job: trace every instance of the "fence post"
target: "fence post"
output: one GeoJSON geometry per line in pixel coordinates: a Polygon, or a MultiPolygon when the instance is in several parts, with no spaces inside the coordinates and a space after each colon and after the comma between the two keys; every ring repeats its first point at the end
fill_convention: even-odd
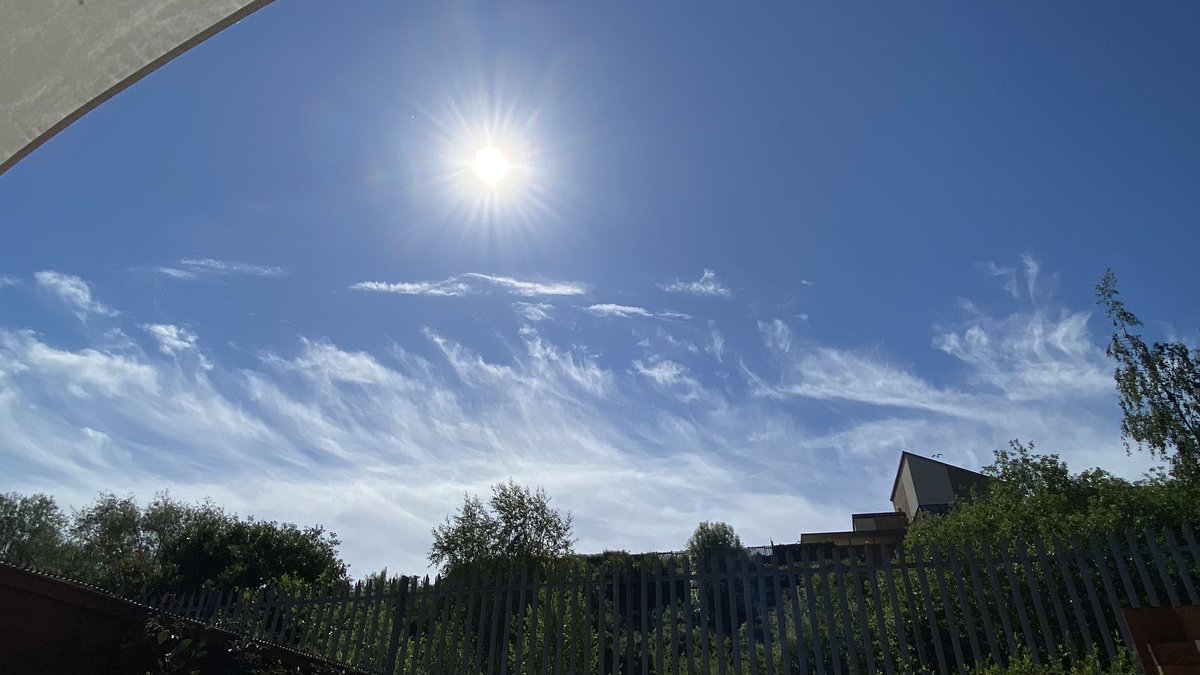
{"type": "Polygon", "coordinates": [[[1200,597],[1197,596],[1197,591],[1185,560],[1182,555],[1179,544],[1172,531],[1168,527],[1164,527],[1163,532],[1167,545],[1178,570],[1188,596],[1190,604],[1195,605],[1200,605],[1200,597]]]}
{"type": "MultiPolygon", "coordinates": [[[[853,596],[856,602],[859,626],[863,644],[863,653],[866,670],[870,675],[875,675],[877,671],[875,663],[872,633],[866,609],[866,602],[862,587],[865,580],[860,581],[859,576],[861,566],[858,562],[858,557],[855,553],[855,548],[852,546],[847,548],[847,576],[853,591],[853,596]]],[[[864,557],[869,555],[866,544],[860,548],[864,557]]]]}
{"type": "Polygon", "coordinates": [[[899,598],[893,576],[898,556],[902,556],[898,546],[893,545],[891,557],[887,556],[887,545],[881,545],[881,559],[878,569],[884,577],[884,584],[893,613],[893,621],[896,628],[899,651],[897,668],[902,669],[910,666],[910,654],[905,623],[899,604],[899,598]]]}
{"type": "Polygon", "coordinates": [[[1029,621],[1027,609],[1013,569],[1013,563],[1008,550],[1008,541],[1000,539],[997,546],[1003,565],[1011,596],[1015,606],[1027,649],[1034,664],[1038,666],[1041,662],[1040,653],[1029,621]]]}
{"type": "Polygon", "coordinates": [[[1144,528],[1143,533],[1146,538],[1148,551],[1162,582],[1168,598],[1171,607],[1179,607],[1181,603],[1175,588],[1173,580],[1165,564],[1165,559],[1159,550],[1156,542],[1154,534],[1149,528],[1144,528]]]}
{"type": "MultiPolygon", "coordinates": [[[[1050,565],[1045,553],[1045,549],[1041,538],[1036,536],[1033,539],[1033,546],[1037,559],[1037,565],[1041,572],[1042,576],[1046,580],[1047,591],[1062,640],[1062,645],[1068,652],[1072,650],[1070,625],[1067,621],[1060,599],[1061,593],[1054,579],[1054,572],[1050,565]]],[[[1081,631],[1086,629],[1081,626],[1081,631]]],[[[1065,656],[1065,653],[1058,656],[1065,656]]]]}
{"type": "Polygon", "coordinates": [[[959,582],[963,575],[964,570],[953,547],[948,550],[949,565],[956,579],[953,584],[963,618],[963,622],[972,656],[972,665],[977,666],[984,660],[980,647],[974,619],[974,614],[971,610],[968,598],[963,589],[963,583],[959,582]]]}
{"type": "Polygon", "coordinates": [[[931,563],[939,599],[941,600],[943,611],[946,621],[946,629],[949,635],[956,666],[959,669],[965,669],[966,663],[963,653],[958,633],[958,623],[954,612],[952,599],[947,590],[944,577],[945,566],[936,547],[930,547],[931,563]]]}
{"type": "Polygon", "coordinates": [[[931,592],[929,586],[922,554],[925,552],[916,547],[913,552],[913,562],[919,588],[924,599],[927,620],[929,624],[932,644],[940,675],[948,675],[947,665],[944,652],[944,647],[938,625],[931,592]]]}
{"type": "Polygon", "coordinates": [[[408,579],[402,576],[396,582],[393,596],[391,616],[391,633],[385,657],[383,672],[387,675],[391,675],[395,672],[397,655],[399,650],[401,630],[405,622],[404,618],[406,610],[407,591],[408,579]]]}
{"type": "MultiPolygon", "coordinates": [[[[1073,534],[1068,541],[1080,570],[1080,575],[1097,623],[1097,628],[1110,660],[1117,658],[1112,638],[1112,630],[1109,626],[1095,586],[1094,578],[1089,567],[1087,559],[1083,556],[1083,544],[1073,534]]],[[[1097,575],[1102,568],[1106,576],[1107,570],[1103,559],[1096,559],[1097,575]]],[[[1056,537],[1054,543],[1056,549],[1060,546],[1056,537]]],[[[1108,582],[1106,577],[1101,582],[1107,586],[1108,582]]],[[[1114,611],[1119,611],[1119,606],[1114,606],[1114,611]]]]}

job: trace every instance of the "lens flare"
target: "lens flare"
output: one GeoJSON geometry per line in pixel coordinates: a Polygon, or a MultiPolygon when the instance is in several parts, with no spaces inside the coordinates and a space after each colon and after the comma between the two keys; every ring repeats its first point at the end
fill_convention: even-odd
{"type": "Polygon", "coordinates": [[[489,146],[478,150],[473,158],[472,167],[477,177],[489,186],[495,186],[508,175],[511,165],[503,153],[494,147],[489,146]]]}

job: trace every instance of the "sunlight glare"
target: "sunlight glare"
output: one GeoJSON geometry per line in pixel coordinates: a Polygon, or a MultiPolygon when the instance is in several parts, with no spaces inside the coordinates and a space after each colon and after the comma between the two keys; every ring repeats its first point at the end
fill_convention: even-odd
{"type": "Polygon", "coordinates": [[[481,149],[475,154],[472,165],[474,171],[478,178],[490,186],[495,186],[509,173],[510,164],[504,154],[494,147],[489,146],[481,149]]]}

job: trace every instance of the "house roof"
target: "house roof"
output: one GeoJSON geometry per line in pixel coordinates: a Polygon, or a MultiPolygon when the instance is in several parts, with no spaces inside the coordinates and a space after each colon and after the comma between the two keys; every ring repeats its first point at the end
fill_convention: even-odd
{"type": "Polygon", "coordinates": [[[909,458],[942,466],[956,471],[963,472],[986,478],[983,474],[944,462],[905,451],[903,451],[900,458],[893,483],[893,487],[890,495],[889,500],[894,502],[901,474],[903,470],[905,460],[909,458]]]}

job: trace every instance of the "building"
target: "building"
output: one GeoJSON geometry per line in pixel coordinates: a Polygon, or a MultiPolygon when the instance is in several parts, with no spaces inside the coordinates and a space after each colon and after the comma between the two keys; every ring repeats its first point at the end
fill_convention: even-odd
{"type": "Polygon", "coordinates": [[[982,474],[908,452],[903,451],[890,498],[896,512],[904,512],[910,523],[922,512],[940,515],[948,512],[951,504],[956,500],[970,497],[973,491],[981,492],[985,490],[990,479],[982,474]]]}
{"type": "Polygon", "coordinates": [[[898,544],[903,538],[908,526],[920,513],[945,514],[956,500],[970,497],[972,493],[984,490],[990,479],[982,474],[908,452],[902,452],[890,497],[893,507],[893,511],[852,514],[852,530],[801,534],[800,543],[840,547],[851,546],[881,546],[898,544]]]}

